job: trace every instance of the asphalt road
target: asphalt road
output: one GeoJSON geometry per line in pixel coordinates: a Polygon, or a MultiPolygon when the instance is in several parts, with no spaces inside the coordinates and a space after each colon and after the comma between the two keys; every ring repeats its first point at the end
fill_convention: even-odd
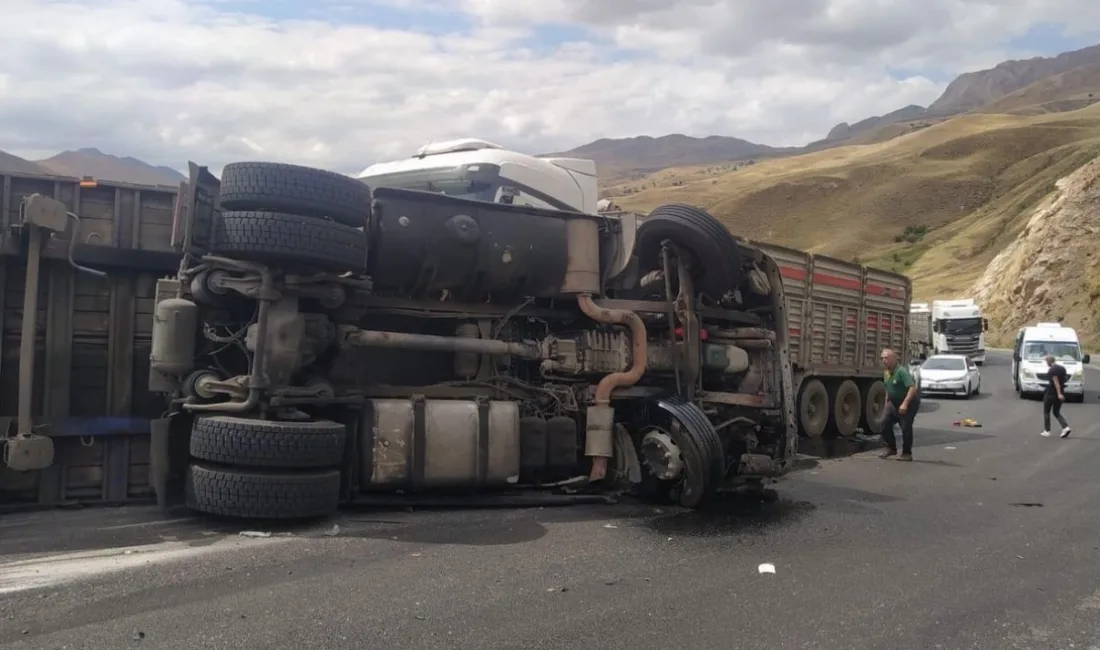
{"type": "MultiPolygon", "coordinates": [[[[1084,404],[1064,408],[1076,430],[1068,440],[1040,438],[1040,403],[1017,400],[1010,387],[1006,357],[998,355],[983,368],[983,395],[970,401],[927,399],[917,421],[916,463],[879,460],[874,453],[823,462],[780,483],[781,501],[753,514],[732,503],[703,514],[632,506],[467,512],[350,512],[327,524],[250,539],[239,525],[199,519],[165,520],[154,511],[139,509],[36,513],[0,518],[0,648],[73,649],[342,648],[517,650],[596,648],[603,650],[693,647],[723,649],[1100,649],[1100,404],[1093,390],[1084,404]],[[952,427],[961,416],[979,419],[982,429],[952,427]],[[759,573],[761,563],[773,563],[775,574],[759,573]]],[[[1100,388],[1100,372],[1089,369],[1089,385],[1100,388]]]]}

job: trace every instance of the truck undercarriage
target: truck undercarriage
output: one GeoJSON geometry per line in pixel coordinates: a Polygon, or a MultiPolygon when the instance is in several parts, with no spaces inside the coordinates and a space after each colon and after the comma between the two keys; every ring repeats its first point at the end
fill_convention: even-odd
{"type": "Polygon", "coordinates": [[[798,445],[779,267],[760,251],[737,240],[707,213],[684,205],[661,206],[644,220],[486,203],[411,190],[374,188],[336,174],[287,165],[240,163],[227,166],[220,181],[197,165],[181,201],[183,261],[178,275],[158,282],[152,337],[149,390],[166,395],[170,413],[152,426],[153,482],[162,501],[182,492],[192,509],[243,518],[325,516],[341,503],[376,493],[561,488],[598,492],[630,491],[693,508],[724,486],[758,485],[787,471],[798,445]]]}

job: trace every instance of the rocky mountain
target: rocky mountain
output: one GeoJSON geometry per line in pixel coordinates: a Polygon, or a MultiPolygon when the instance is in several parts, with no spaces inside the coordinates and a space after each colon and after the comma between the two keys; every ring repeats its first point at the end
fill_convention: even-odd
{"type": "Polygon", "coordinates": [[[788,154],[798,150],[794,148],[781,148],[758,144],[734,137],[716,136],[697,138],[679,134],[658,137],[642,136],[618,139],[603,138],[570,150],[546,155],[585,158],[595,160],[602,178],[615,178],[652,172],[671,167],[698,165],[738,161],[788,154]]]}
{"type": "Polygon", "coordinates": [[[1100,44],[1047,58],[1037,57],[1025,60],[1012,60],[1001,63],[990,69],[962,74],[949,84],[942,95],[928,107],[929,114],[952,115],[981,108],[1047,77],[1064,73],[1080,67],[1100,64],[1100,44]]]}
{"type": "Polygon", "coordinates": [[[901,135],[916,129],[886,127],[921,120],[925,122],[917,128],[969,111],[990,112],[1058,112],[1080,109],[1100,99],[1100,44],[1051,57],[1036,57],[1031,59],[1006,61],[990,69],[964,73],[951,82],[940,97],[928,107],[912,105],[884,115],[867,118],[853,124],[841,123],[832,128],[825,139],[808,145],[808,150],[843,144],[865,143],[867,136],[877,130],[882,133],[878,140],[901,135]]]}
{"type": "Polygon", "coordinates": [[[615,183],[673,167],[708,165],[780,156],[797,155],[839,146],[880,142],[927,128],[953,116],[968,112],[1002,112],[1032,114],[1078,110],[1100,99],[1100,44],[1053,57],[1008,61],[986,70],[964,73],[951,82],[940,97],[928,107],[910,105],[883,115],[869,117],[853,123],[842,122],[833,127],[825,138],[802,147],[772,147],[733,137],[715,136],[696,138],[675,134],[659,137],[644,136],[618,139],[601,139],[555,155],[589,158],[596,161],[604,183],[615,183]]]}
{"type": "Polygon", "coordinates": [[[6,152],[0,150],[0,173],[12,173],[41,175],[50,173],[35,163],[30,161],[6,152]]]}
{"type": "Polygon", "coordinates": [[[991,262],[970,291],[986,309],[1001,339],[1006,340],[1021,326],[1043,320],[1049,321],[1061,317],[1087,337],[1093,338],[1100,334],[1097,309],[1100,303],[1100,159],[1096,159],[1058,180],[1053,191],[1031,214],[1024,228],[991,262]]]}
{"type": "Polygon", "coordinates": [[[1071,70],[1045,77],[1025,87],[981,107],[980,112],[991,113],[1037,114],[1049,112],[1062,112],[1076,110],[1100,101],[1100,62],[1093,64],[1080,66],[1071,70]]]}
{"type": "Polygon", "coordinates": [[[910,105],[903,108],[881,116],[875,116],[864,119],[850,125],[845,121],[832,128],[823,141],[827,142],[834,142],[848,139],[858,133],[896,122],[918,119],[925,116],[927,112],[927,108],[917,105],[910,105]]]}
{"type": "Polygon", "coordinates": [[[132,157],[120,157],[103,153],[95,148],[84,148],[71,151],[66,151],[44,160],[36,161],[37,165],[56,175],[76,177],[90,176],[99,180],[123,182],[144,185],[175,185],[186,179],[177,171],[164,166],[154,166],[132,157]]]}

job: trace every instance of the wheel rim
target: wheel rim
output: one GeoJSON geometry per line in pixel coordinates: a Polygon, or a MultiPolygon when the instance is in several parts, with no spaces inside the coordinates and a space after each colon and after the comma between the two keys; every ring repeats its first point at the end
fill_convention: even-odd
{"type": "Polygon", "coordinates": [[[867,392],[867,398],[864,407],[869,431],[873,433],[881,433],[885,412],[885,400],[886,396],[885,385],[880,381],[876,381],[872,383],[867,392]]]}
{"type": "Polygon", "coordinates": [[[847,436],[854,435],[859,425],[859,420],[862,414],[862,406],[858,387],[848,379],[840,384],[837,393],[837,402],[834,407],[835,415],[835,424],[840,435],[847,436]]]}
{"type": "Polygon", "coordinates": [[[804,432],[811,437],[818,437],[823,433],[828,421],[829,413],[829,399],[823,383],[818,380],[811,380],[806,386],[802,394],[800,414],[804,432]]]}

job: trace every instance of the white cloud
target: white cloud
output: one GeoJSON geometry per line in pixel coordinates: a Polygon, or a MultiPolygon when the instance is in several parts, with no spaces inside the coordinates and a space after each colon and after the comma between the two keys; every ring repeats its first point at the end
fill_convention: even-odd
{"type": "Polygon", "coordinates": [[[3,0],[5,23],[21,26],[0,40],[0,149],[33,156],[84,145],[179,168],[189,159],[217,167],[231,160],[261,157],[354,171],[375,160],[407,155],[428,140],[474,135],[533,152],[567,148],[598,138],[676,132],[695,135],[726,134],[774,145],[800,144],[823,136],[831,125],[934,100],[943,84],[917,75],[899,82],[886,73],[891,68],[953,73],[994,63],[1012,54],[1005,41],[1039,22],[1100,24],[1100,5],[1079,0],[797,0],[766,4],[755,0],[419,0],[300,0],[301,15],[331,15],[331,21],[268,18],[257,14],[271,3],[170,0],[3,0]],[[416,32],[352,22],[378,4],[422,10],[434,29],[416,32]],[[469,33],[439,28],[440,12],[462,6],[474,26],[469,33]],[[548,27],[586,40],[545,47],[548,27]]]}

